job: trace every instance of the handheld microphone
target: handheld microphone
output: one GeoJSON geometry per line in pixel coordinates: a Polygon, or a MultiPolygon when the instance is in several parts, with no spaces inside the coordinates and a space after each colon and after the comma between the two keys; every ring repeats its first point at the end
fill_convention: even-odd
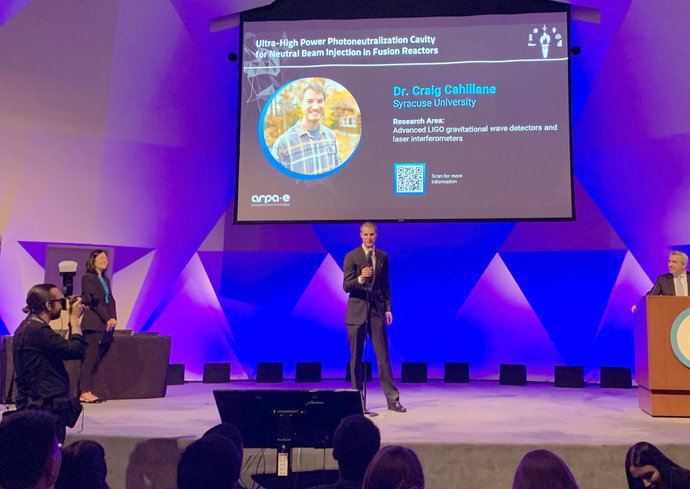
{"type": "MultiPolygon", "coordinates": [[[[373,272],[373,265],[372,254],[372,250],[368,250],[366,254],[367,262],[367,267],[372,269],[372,274],[373,272]]],[[[367,278],[365,282],[367,285],[371,285],[373,278],[373,274],[372,276],[367,278]]]]}

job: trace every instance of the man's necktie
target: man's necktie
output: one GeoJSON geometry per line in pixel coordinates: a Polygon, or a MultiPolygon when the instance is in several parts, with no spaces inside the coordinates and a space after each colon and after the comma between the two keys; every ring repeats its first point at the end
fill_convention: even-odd
{"type": "MultiPolygon", "coordinates": [[[[367,267],[371,268],[373,274],[373,271],[372,250],[368,250],[366,255],[367,261],[367,267]]],[[[371,285],[373,280],[373,275],[367,279],[366,282],[367,285],[371,285]]]]}

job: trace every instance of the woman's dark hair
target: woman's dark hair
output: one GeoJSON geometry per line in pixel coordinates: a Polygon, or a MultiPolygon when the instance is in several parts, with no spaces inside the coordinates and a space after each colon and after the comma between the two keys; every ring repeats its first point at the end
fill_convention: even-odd
{"type": "Polygon", "coordinates": [[[62,454],[62,463],[57,481],[55,485],[55,489],[105,489],[109,487],[106,482],[107,472],[104,449],[99,443],[89,440],[80,440],[64,447],[62,454]]]}
{"type": "Polygon", "coordinates": [[[549,450],[541,449],[528,452],[524,455],[517,468],[515,474],[512,487],[514,489],[578,489],[578,485],[566,463],[559,457],[549,450]]]}
{"type": "Polygon", "coordinates": [[[424,476],[421,464],[415,452],[408,448],[401,446],[387,446],[378,451],[367,468],[364,478],[362,489],[424,489],[424,476]]]}
{"type": "Polygon", "coordinates": [[[43,311],[46,303],[52,301],[53,297],[50,290],[57,288],[54,284],[47,283],[45,284],[40,284],[34,285],[29,291],[26,300],[26,306],[22,308],[22,311],[27,314],[38,314],[43,311]]]}
{"type": "Polygon", "coordinates": [[[107,252],[105,250],[99,249],[94,249],[90,254],[88,260],[87,258],[86,266],[86,270],[87,272],[96,273],[95,265],[94,264],[96,257],[103,253],[107,256],[107,252]]]}
{"type": "Polygon", "coordinates": [[[660,450],[650,443],[642,441],[635,444],[628,450],[625,461],[625,470],[629,488],[643,488],[644,484],[641,479],[633,478],[630,472],[630,466],[642,467],[646,465],[650,465],[654,467],[659,471],[662,481],[667,484],[670,482],[670,473],[675,471],[686,472],[686,477],[690,475],[690,471],[685,470],[666,456],[660,450]]]}

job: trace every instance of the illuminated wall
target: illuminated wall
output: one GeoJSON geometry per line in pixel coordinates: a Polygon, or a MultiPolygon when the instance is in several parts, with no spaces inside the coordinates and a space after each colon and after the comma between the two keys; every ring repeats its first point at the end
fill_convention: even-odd
{"type": "MultiPolygon", "coordinates": [[[[257,361],[284,361],[289,375],[296,360],[323,361],[325,376],[342,376],[348,356],[343,319],[346,298],[341,287],[343,254],[358,245],[358,225],[232,225],[237,65],[226,60],[228,51],[237,51],[237,29],[209,34],[208,17],[223,14],[219,1],[203,8],[182,0],[113,0],[102,2],[23,0],[0,5],[0,270],[0,332],[12,332],[22,318],[21,309],[28,286],[42,281],[48,244],[90,244],[114,247],[117,261],[112,284],[126,327],[173,336],[172,362],[186,362],[189,378],[198,376],[204,361],[232,361],[234,376],[253,375],[257,361]]],[[[577,221],[569,223],[531,223],[381,224],[378,245],[390,253],[395,323],[389,330],[394,371],[399,374],[399,361],[428,361],[437,376],[444,361],[470,361],[473,377],[496,377],[499,362],[525,362],[533,378],[551,376],[553,364],[585,365],[590,373],[602,365],[633,366],[631,307],[666,268],[667,250],[690,245],[690,202],[685,191],[690,181],[690,66],[682,47],[690,42],[690,5],[685,1],[652,2],[591,0],[586,4],[601,9],[601,23],[573,21],[572,44],[583,48],[572,64],[574,169],[577,221]]]]}

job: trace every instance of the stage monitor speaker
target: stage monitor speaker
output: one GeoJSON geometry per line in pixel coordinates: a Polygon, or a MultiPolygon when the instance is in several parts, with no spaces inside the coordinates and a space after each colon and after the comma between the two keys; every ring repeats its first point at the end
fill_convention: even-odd
{"type": "Polygon", "coordinates": [[[257,369],[256,382],[261,383],[279,383],[283,382],[283,362],[259,362],[257,369]]]}
{"type": "Polygon", "coordinates": [[[185,366],[184,364],[169,364],[167,369],[166,382],[167,385],[180,385],[184,384],[185,366]]]}
{"type": "MultiPolygon", "coordinates": [[[[367,382],[372,381],[373,376],[372,375],[372,363],[370,362],[363,362],[364,364],[364,368],[367,382]]],[[[348,382],[352,381],[351,380],[350,367],[350,362],[348,361],[346,365],[346,376],[345,380],[348,382]]]]}
{"type": "Polygon", "coordinates": [[[583,367],[577,366],[555,366],[554,373],[554,383],[555,387],[572,388],[580,388],[584,387],[584,371],[583,367]]]}
{"type": "Polygon", "coordinates": [[[632,376],[630,368],[620,367],[601,367],[600,372],[600,388],[632,388],[632,376]]]}
{"type": "Polygon", "coordinates": [[[401,369],[401,383],[426,383],[428,380],[428,368],[426,362],[402,362],[401,369]]]}
{"type": "Polygon", "coordinates": [[[499,384],[504,385],[522,386],[526,385],[526,365],[522,364],[500,364],[499,369],[499,384]]]}
{"type": "Polygon", "coordinates": [[[268,389],[257,389],[241,390],[214,390],[214,396],[220,417],[222,422],[234,424],[242,434],[244,448],[308,447],[319,448],[333,448],[333,434],[343,418],[354,414],[363,415],[363,408],[359,391],[352,389],[323,390],[319,389],[302,390],[268,389]]]}
{"type": "Polygon", "coordinates": [[[205,363],[203,366],[203,377],[202,379],[203,383],[230,383],[230,363],[205,363]]]}
{"type": "Polygon", "coordinates": [[[322,378],[322,364],[319,362],[297,362],[296,367],[295,378],[295,382],[321,382],[322,378]]]}
{"type": "Polygon", "coordinates": [[[447,362],[444,366],[444,382],[449,383],[469,383],[469,364],[464,362],[447,362]]]}

